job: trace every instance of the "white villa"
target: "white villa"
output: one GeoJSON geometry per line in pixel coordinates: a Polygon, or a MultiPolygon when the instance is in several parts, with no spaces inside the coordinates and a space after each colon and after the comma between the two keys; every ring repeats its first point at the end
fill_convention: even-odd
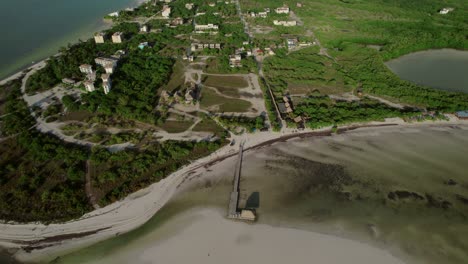
{"type": "Polygon", "coordinates": [[[94,72],[92,66],[88,64],[82,64],[83,65],[80,65],[79,69],[81,70],[79,71],[85,74],[93,74],[94,72]]]}
{"type": "Polygon", "coordinates": [[[146,25],[142,25],[140,28],[140,32],[145,33],[149,32],[148,31],[148,26],[146,25]]]}
{"type": "Polygon", "coordinates": [[[94,39],[96,44],[101,44],[105,42],[104,37],[105,37],[105,33],[103,32],[98,32],[100,33],[96,33],[94,36],[94,39]]]}
{"type": "Polygon", "coordinates": [[[164,18],[169,18],[169,17],[171,13],[171,9],[168,5],[164,5],[161,13],[164,18]]]}
{"type": "Polygon", "coordinates": [[[103,82],[103,89],[105,94],[108,94],[110,92],[111,88],[111,82],[110,75],[108,74],[103,74],[102,73],[101,78],[103,82]]]}
{"type": "Polygon", "coordinates": [[[115,43],[122,43],[123,36],[123,32],[115,32],[112,36],[112,42],[115,43]]]}
{"type": "Polygon", "coordinates": [[[90,80],[83,82],[84,85],[86,89],[86,91],[91,92],[95,91],[94,82],[92,81],[88,81],[90,80]]]}
{"type": "Polygon", "coordinates": [[[202,25],[197,25],[199,24],[195,25],[195,30],[199,31],[212,30],[218,30],[220,26],[212,24],[202,25]]]}
{"type": "Polygon", "coordinates": [[[191,46],[191,52],[201,50],[206,48],[211,49],[221,49],[221,44],[219,43],[210,44],[206,43],[202,44],[203,43],[192,43],[191,46]]]}
{"type": "Polygon", "coordinates": [[[296,26],[297,24],[297,22],[293,20],[294,21],[282,21],[274,20],[273,23],[274,25],[281,26],[289,27],[290,26],[296,26]]]}
{"type": "Polygon", "coordinates": [[[289,7],[285,6],[282,7],[276,8],[275,11],[277,14],[289,14],[290,10],[289,7]]]}
{"type": "Polygon", "coordinates": [[[242,67],[242,63],[241,62],[242,58],[240,54],[235,54],[237,55],[230,55],[229,58],[229,64],[231,68],[240,67],[242,67]]]}

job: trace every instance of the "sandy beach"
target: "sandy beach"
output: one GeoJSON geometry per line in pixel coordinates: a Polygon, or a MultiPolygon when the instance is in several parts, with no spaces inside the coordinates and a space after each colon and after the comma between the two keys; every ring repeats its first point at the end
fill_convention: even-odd
{"type": "Polygon", "coordinates": [[[165,223],[150,236],[156,240],[148,241],[136,247],[126,247],[112,255],[91,263],[112,264],[137,263],[197,263],[216,264],[221,263],[232,264],[241,262],[250,263],[263,263],[280,264],[287,263],[293,260],[293,263],[336,264],[345,263],[352,264],[369,263],[392,264],[402,264],[403,262],[384,251],[359,242],[311,232],[287,228],[276,227],[260,224],[251,225],[247,223],[231,221],[224,218],[224,212],[216,209],[205,208],[201,209],[194,209],[172,218],[170,222],[165,223]],[[156,238],[168,236],[159,230],[171,230],[168,238],[159,240],[156,238]]]}
{"type": "MultiPolygon", "coordinates": [[[[165,205],[187,182],[195,180],[191,175],[199,175],[209,170],[211,165],[235,155],[238,145],[225,147],[207,157],[200,159],[172,174],[165,179],[133,194],[123,200],[86,214],[79,219],[61,224],[54,224],[46,225],[38,223],[23,224],[11,223],[0,224],[0,246],[16,251],[15,256],[19,261],[36,261],[40,259],[51,259],[58,255],[75,250],[135,229],[145,223],[165,205]]],[[[278,133],[266,132],[253,134],[237,138],[235,142],[245,141],[245,146],[248,151],[280,141],[285,141],[297,137],[323,136],[329,134],[329,127],[321,130],[312,132],[311,131],[278,133]]],[[[401,120],[391,119],[384,122],[376,122],[359,125],[368,127],[363,129],[363,133],[373,133],[373,131],[381,131],[387,129],[378,126],[391,124],[393,128],[398,129],[396,126],[409,128],[418,127],[443,125],[447,126],[466,125],[468,122],[452,119],[448,121],[427,122],[411,124],[405,123],[401,120]]],[[[355,134],[360,129],[354,130],[359,124],[342,129],[353,129],[355,134]]]]}

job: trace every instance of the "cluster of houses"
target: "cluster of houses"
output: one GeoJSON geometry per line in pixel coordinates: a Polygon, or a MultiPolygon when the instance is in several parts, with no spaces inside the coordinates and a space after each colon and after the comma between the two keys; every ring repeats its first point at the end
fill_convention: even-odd
{"type": "MultiPolygon", "coordinates": [[[[260,12],[251,12],[249,13],[250,17],[255,17],[266,18],[270,12],[270,8],[264,8],[264,11],[260,12]]],[[[290,10],[289,7],[285,6],[283,6],[275,9],[275,13],[280,14],[289,14],[290,10]]]]}
{"type": "MultiPolygon", "coordinates": [[[[287,96],[286,95],[282,97],[282,102],[279,102],[278,104],[278,108],[280,112],[282,115],[286,115],[287,117],[291,117],[291,115],[293,112],[293,108],[291,99],[287,96]]],[[[303,127],[303,123],[304,119],[300,116],[297,116],[291,119],[300,127],[303,127]]]]}
{"type": "MultiPolygon", "coordinates": [[[[94,39],[96,44],[101,44],[105,43],[106,34],[103,32],[99,32],[94,35],[94,39]]],[[[123,32],[116,32],[112,35],[111,39],[113,43],[122,43],[123,39],[123,32]]]]}
{"type": "MultiPolygon", "coordinates": [[[[119,50],[113,55],[109,57],[99,57],[95,59],[95,63],[100,66],[105,70],[105,73],[100,76],[102,80],[102,87],[105,94],[109,93],[112,87],[112,84],[110,76],[113,74],[118,62],[121,57],[126,52],[119,50]]],[[[86,79],[83,83],[87,92],[92,92],[96,90],[94,84],[96,80],[96,73],[91,65],[87,64],[83,64],[79,66],[80,71],[86,75],[86,79]]]]}

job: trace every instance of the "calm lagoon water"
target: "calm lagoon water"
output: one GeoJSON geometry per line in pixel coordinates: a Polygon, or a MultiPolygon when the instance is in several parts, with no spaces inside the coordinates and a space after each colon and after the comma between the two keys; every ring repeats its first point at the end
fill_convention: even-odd
{"type": "Polygon", "coordinates": [[[448,49],[443,49],[439,50],[431,50],[413,53],[385,63],[392,71],[403,79],[419,84],[443,90],[468,93],[468,51],[463,51],[448,49]]]}
{"type": "MultiPolygon", "coordinates": [[[[322,138],[302,139],[281,143],[245,154],[242,173],[240,206],[256,208],[259,216],[258,223],[277,227],[285,227],[311,231],[349,238],[380,247],[403,259],[407,264],[418,263],[448,264],[468,263],[468,205],[458,197],[468,197],[468,166],[466,155],[468,147],[468,127],[401,128],[395,127],[355,131],[348,134],[322,138]],[[444,208],[442,201],[451,204],[444,208]],[[398,197],[390,199],[391,193],[398,197]]],[[[184,222],[179,221],[181,214],[191,209],[217,208],[222,216],[225,212],[232,183],[232,169],[235,165],[235,159],[230,159],[211,168],[200,181],[175,198],[146,224],[136,230],[59,258],[56,263],[72,264],[79,263],[113,264],[120,263],[158,263],[156,255],[151,261],[142,261],[141,256],[164,244],[171,237],[179,236],[183,238],[185,230],[192,224],[189,218],[184,222]]],[[[208,238],[200,235],[198,243],[205,243],[208,238]]],[[[178,255],[174,254],[172,263],[179,263],[178,255]]]]}
{"type": "Polygon", "coordinates": [[[26,66],[30,65],[32,61],[37,61],[56,53],[60,47],[77,40],[91,37],[94,32],[106,26],[102,20],[103,16],[111,12],[123,9],[127,7],[136,5],[138,0],[56,0],[1,0],[0,5],[0,79],[5,77],[26,66]]]}

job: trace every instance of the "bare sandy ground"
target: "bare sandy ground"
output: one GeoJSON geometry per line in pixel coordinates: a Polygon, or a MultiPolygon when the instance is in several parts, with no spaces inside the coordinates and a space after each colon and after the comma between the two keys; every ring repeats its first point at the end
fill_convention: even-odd
{"type": "Polygon", "coordinates": [[[355,264],[368,263],[391,264],[402,264],[403,262],[383,250],[358,242],[342,238],[289,228],[273,227],[261,224],[251,224],[227,220],[223,216],[224,212],[218,210],[205,208],[191,210],[176,216],[164,224],[160,228],[143,239],[133,242],[131,246],[126,246],[110,256],[106,256],[93,263],[107,264],[134,263],[156,263],[160,264],[175,263],[203,263],[207,264],[262,263],[276,264],[293,263],[336,264],[340,263],[355,264]],[[168,234],[164,234],[164,230],[170,230],[168,234]],[[161,237],[169,237],[166,239],[157,239],[161,237]]]}

